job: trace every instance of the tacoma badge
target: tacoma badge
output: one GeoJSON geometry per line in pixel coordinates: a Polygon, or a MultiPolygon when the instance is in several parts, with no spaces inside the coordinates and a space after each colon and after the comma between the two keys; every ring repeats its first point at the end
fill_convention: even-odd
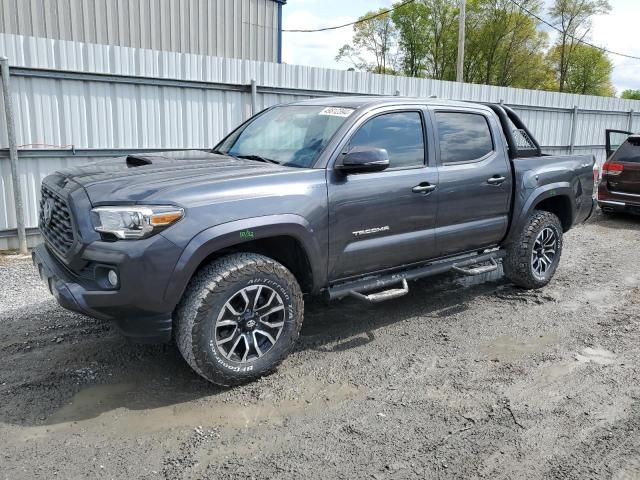
{"type": "Polygon", "coordinates": [[[372,234],[391,230],[389,226],[383,226],[381,227],[375,227],[358,231],[355,231],[351,233],[356,237],[372,234]]]}

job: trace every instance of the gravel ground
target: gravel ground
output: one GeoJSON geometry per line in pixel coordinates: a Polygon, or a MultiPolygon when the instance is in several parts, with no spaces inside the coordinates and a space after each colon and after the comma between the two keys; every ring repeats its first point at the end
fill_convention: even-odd
{"type": "Polygon", "coordinates": [[[640,218],[599,216],[567,234],[561,267],[551,285],[539,291],[517,290],[496,274],[470,280],[447,276],[412,283],[410,295],[372,307],[348,299],[329,305],[309,303],[300,345],[274,375],[232,390],[210,386],[189,370],[173,346],[138,346],[127,343],[111,325],[61,310],[44,288],[27,258],[0,256],[0,478],[79,478],[218,479],[273,478],[283,479],[356,478],[391,479],[420,478],[593,478],[640,479],[640,218]]]}

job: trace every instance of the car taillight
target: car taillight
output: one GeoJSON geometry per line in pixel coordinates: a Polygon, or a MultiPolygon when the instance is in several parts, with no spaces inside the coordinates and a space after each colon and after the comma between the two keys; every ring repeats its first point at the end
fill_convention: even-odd
{"type": "Polygon", "coordinates": [[[624,168],[624,165],[619,163],[610,162],[606,162],[603,166],[603,174],[607,175],[611,175],[614,176],[619,175],[623,172],[624,168]]]}

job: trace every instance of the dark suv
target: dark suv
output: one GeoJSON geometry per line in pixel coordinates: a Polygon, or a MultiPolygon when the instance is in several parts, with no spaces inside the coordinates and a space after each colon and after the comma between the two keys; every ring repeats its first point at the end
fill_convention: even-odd
{"type": "MultiPolygon", "coordinates": [[[[611,154],[603,165],[601,178],[599,183],[597,196],[598,204],[604,213],[624,212],[640,214],[640,135],[629,135],[625,141],[611,154]]],[[[611,146],[614,144],[613,138],[626,134],[626,132],[614,131],[607,131],[607,141],[608,151],[612,150],[611,146]]]]}

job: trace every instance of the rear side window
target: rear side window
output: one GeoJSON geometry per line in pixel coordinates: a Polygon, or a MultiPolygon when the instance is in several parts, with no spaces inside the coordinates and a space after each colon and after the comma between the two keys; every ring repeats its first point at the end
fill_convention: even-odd
{"type": "Polygon", "coordinates": [[[390,168],[403,168],[424,166],[424,140],[421,115],[417,112],[395,112],[380,115],[371,119],[361,126],[350,141],[350,147],[364,147],[383,148],[387,150],[390,162],[390,168]]]}
{"type": "Polygon", "coordinates": [[[493,142],[488,122],[485,116],[479,114],[456,112],[435,112],[440,150],[441,163],[458,163],[478,160],[494,150],[493,142]]]}
{"type": "Polygon", "coordinates": [[[640,163],[640,140],[637,142],[631,142],[629,139],[622,144],[614,154],[611,159],[611,161],[625,162],[630,163],[640,163]]]}

